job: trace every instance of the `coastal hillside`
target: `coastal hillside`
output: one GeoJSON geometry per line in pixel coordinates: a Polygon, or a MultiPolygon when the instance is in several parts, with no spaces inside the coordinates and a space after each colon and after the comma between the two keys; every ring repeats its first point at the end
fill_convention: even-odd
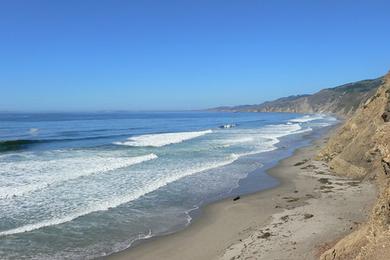
{"type": "Polygon", "coordinates": [[[256,105],[248,105],[232,107],[219,107],[211,110],[222,111],[245,112],[283,112],[306,113],[329,113],[341,116],[347,116],[352,114],[358,108],[361,103],[366,101],[369,97],[373,95],[381,83],[383,78],[378,78],[376,79],[365,80],[342,85],[337,87],[324,89],[312,95],[299,95],[286,97],[256,105]]]}
{"type": "Polygon", "coordinates": [[[378,198],[368,222],[360,227],[361,228],[341,240],[332,248],[325,252],[320,258],[324,260],[333,259],[389,259],[390,251],[390,131],[390,73],[384,77],[380,87],[374,95],[365,101],[351,118],[349,118],[333,137],[331,137],[327,145],[320,153],[319,158],[328,162],[330,166],[337,175],[352,177],[358,179],[375,179],[378,184],[378,198]]]}

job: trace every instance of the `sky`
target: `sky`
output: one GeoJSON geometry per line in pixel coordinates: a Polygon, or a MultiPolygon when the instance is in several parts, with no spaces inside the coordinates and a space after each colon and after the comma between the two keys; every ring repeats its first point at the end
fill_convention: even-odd
{"type": "Polygon", "coordinates": [[[390,70],[390,1],[386,0],[257,0],[176,0],[127,0],[74,1],[0,0],[0,111],[90,111],[113,110],[166,110],[199,109],[224,105],[255,104],[287,95],[313,93],[323,88],[363,79],[379,77],[390,70]]]}

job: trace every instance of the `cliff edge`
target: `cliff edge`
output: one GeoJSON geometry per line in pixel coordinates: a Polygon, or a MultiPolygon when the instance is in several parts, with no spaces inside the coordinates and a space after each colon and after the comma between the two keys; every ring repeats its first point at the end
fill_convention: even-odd
{"type": "Polygon", "coordinates": [[[322,160],[327,161],[336,174],[363,180],[366,179],[371,179],[376,181],[378,185],[378,198],[367,223],[363,224],[359,229],[337,242],[337,244],[321,255],[321,260],[338,259],[390,259],[390,71],[381,81],[380,86],[374,95],[361,104],[357,110],[329,140],[327,145],[321,152],[318,157],[322,160]]]}

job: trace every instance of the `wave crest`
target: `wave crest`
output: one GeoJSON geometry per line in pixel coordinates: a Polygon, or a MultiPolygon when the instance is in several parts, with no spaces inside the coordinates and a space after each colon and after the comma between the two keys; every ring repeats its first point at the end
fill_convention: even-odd
{"type": "Polygon", "coordinates": [[[139,147],[160,147],[172,144],[180,143],[184,141],[196,138],[213,132],[209,128],[209,130],[190,132],[165,133],[157,134],[150,134],[132,137],[128,138],[127,141],[121,142],[116,142],[113,144],[121,145],[139,147]]]}
{"type": "Polygon", "coordinates": [[[316,115],[306,115],[302,117],[289,120],[289,122],[298,123],[304,123],[316,120],[319,120],[324,119],[324,115],[318,114],[314,114],[316,115]]]}

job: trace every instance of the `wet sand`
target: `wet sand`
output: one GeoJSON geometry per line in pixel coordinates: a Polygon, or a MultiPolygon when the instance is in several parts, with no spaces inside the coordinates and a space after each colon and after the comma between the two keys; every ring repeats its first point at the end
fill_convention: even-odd
{"type": "Polygon", "coordinates": [[[280,180],[280,185],[274,188],[242,197],[238,200],[228,199],[206,206],[199,217],[188,227],[173,234],[151,239],[134,247],[112,255],[106,258],[115,260],[130,259],[144,260],[167,259],[173,260],[212,259],[316,259],[320,253],[327,249],[343,236],[357,228],[366,218],[372,206],[376,196],[376,189],[374,184],[369,182],[360,182],[331,175],[331,171],[325,163],[313,159],[326,141],[326,136],[316,141],[310,146],[299,149],[290,157],[283,160],[276,166],[266,172],[280,180]]]}

